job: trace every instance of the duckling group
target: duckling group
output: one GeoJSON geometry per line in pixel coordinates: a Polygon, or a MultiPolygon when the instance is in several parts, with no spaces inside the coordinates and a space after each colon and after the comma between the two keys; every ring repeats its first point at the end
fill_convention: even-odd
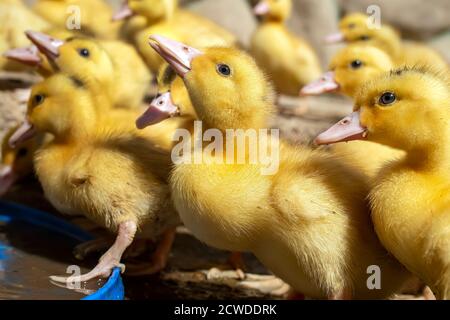
{"type": "MultiPolygon", "coordinates": [[[[314,299],[388,299],[418,278],[427,285],[427,299],[450,299],[450,80],[448,63],[432,49],[418,43],[405,43],[392,26],[368,27],[368,16],[360,13],[350,14],[341,20],[339,33],[326,38],[328,42],[347,43],[332,59],[327,72],[322,71],[317,55],[309,44],[289,31],[285,24],[291,10],[291,0],[261,0],[254,9],[255,14],[262,17],[247,53],[234,36],[211,21],[178,7],[176,0],[127,0],[117,14],[102,0],[38,0],[31,9],[18,0],[4,0],[1,4],[0,48],[6,52],[0,63],[1,70],[36,72],[44,79],[32,87],[23,123],[10,131],[3,142],[0,192],[4,193],[20,178],[34,172],[41,183],[46,197],[57,210],[66,215],[84,214],[87,218],[117,236],[90,273],[75,277],[50,276],[53,281],[65,283],[109,276],[115,267],[126,270],[122,260],[123,253],[139,239],[150,239],[159,243],[150,261],[144,265],[127,265],[127,272],[137,275],[152,274],[164,269],[179,225],[183,224],[196,238],[210,246],[235,253],[251,252],[275,275],[290,286],[291,296],[297,292],[314,299]],[[276,142],[257,135],[256,144],[279,149],[278,170],[269,176],[260,173],[264,164],[251,161],[251,143],[239,145],[237,136],[232,137],[231,158],[236,160],[238,152],[244,153],[244,162],[228,161],[222,152],[199,152],[192,142],[181,158],[199,158],[203,161],[173,161],[180,131],[193,136],[196,122],[201,121],[203,134],[213,129],[224,135],[230,130],[262,130],[270,127],[270,120],[277,111],[277,95],[316,95],[336,91],[354,100],[354,112],[320,135],[314,141],[316,145],[334,144],[330,147],[293,144],[279,137],[276,142]],[[66,30],[67,6],[78,6],[83,13],[80,29],[66,30]],[[380,284],[375,288],[368,285],[368,270],[374,266],[380,270],[380,284]],[[153,78],[158,90],[148,108],[143,108],[153,78]]],[[[219,142],[223,147],[231,141],[219,142]]]]}

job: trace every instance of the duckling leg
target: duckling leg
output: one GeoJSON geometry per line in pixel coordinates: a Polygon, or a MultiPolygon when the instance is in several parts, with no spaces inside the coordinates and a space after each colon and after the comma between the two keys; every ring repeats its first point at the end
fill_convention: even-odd
{"type": "Polygon", "coordinates": [[[90,254],[95,252],[99,252],[104,250],[112,245],[113,241],[112,239],[104,238],[99,238],[82,243],[74,248],[73,253],[76,259],[80,260],[84,260],[90,254]]]}
{"type": "Polygon", "coordinates": [[[170,229],[164,233],[161,240],[160,240],[156,249],[152,256],[152,260],[151,264],[141,267],[132,267],[131,272],[127,272],[127,276],[136,276],[149,275],[154,274],[161,271],[166,267],[169,256],[175,237],[176,233],[176,229],[170,229]]]}
{"type": "Polygon", "coordinates": [[[423,290],[423,295],[425,300],[436,300],[436,298],[434,294],[430,288],[431,287],[425,286],[425,288],[423,290]]]}
{"type": "Polygon", "coordinates": [[[347,289],[343,289],[329,296],[329,300],[352,300],[352,296],[353,298],[351,291],[347,289]]]}
{"type": "Polygon", "coordinates": [[[101,277],[105,278],[109,277],[112,271],[116,267],[120,267],[124,273],[125,269],[125,265],[121,264],[120,261],[122,256],[125,251],[132,243],[138,227],[134,221],[127,221],[120,224],[119,227],[118,234],[114,243],[108,250],[99,260],[99,262],[95,268],[88,273],[80,276],[63,277],[57,276],[50,276],[50,279],[55,282],[66,283],[79,283],[91,280],[92,279],[101,277]]]}

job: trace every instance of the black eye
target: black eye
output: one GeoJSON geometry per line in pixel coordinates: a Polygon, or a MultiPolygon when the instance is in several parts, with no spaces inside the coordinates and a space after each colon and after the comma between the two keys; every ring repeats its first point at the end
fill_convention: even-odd
{"type": "Polygon", "coordinates": [[[231,74],[231,69],[228,65],[224,64],[221,64],[217,65],[217,71],[222,75],[226,76],[230,76],[231,74]]]}
{"type": "Polygon", "coordinates": [[[382,94],[379,100],[379,104],[384,105],[390,105],[396,101],[396,96],[394,93],[390,92],[387,92],[382,94]]]}
{"type": "Polygon", "coordinates": [[[89,57],[90,53],[88,49],[84,48],[78,50],[80,56],[85,57],[89,57]]]}
{"type": "Polygon", "coordinates": [[[361,60],[355,60],[351,62],[350,65],[352,69],[356,69],[360,68],[363,64],[361,60]]]}
{"type": "Polygon", "coordinates": [[[42,103],[44,101],[45,97],[43,95],[39,94],[38,94],[34,96],[33,99],[34,105],[38,105],[42,103]]]}
{"type": "Polygon", "coordinates": [[[355,24],[353,23],[349,24],[348,27],[349,29],[353,29],[355,26],[355,24]]]}
{"type": "Polygon", "coordinates": [[[28,150],[25,148],[20,148],[17,153],[17,156],[20,157],[24,157],[28,154],[28,150]]]}
{"type": "Polygon", "coordinates": [[[370,40],[370,37],[366,35],[364,35],[360,37],[360,40],[365,41],[370,40]]]}

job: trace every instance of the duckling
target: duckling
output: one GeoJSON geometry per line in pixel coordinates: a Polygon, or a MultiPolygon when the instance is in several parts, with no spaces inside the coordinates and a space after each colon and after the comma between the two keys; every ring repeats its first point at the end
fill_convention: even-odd
{"type": "Polygon", "coordinates": [[[120,41],[106,40],[98,41],[90,39],[77,37],[66,39],[65,41],[40,33],[32,31],[26,31],[29,38],[47,58],[54,67],[53,69],[59,70],[102,86],[104,91],[110,98],[116,108],[141,108],[142,102],[150,84],[151,76],[144,63],[133,47],[120,41]]]}
{"type": "MultiPolygon", "coordinates": [[[[121,23],[116,21],[111,21],[112,9],[104,0],[38,0],[33,6],[33,11],[50,22],[55,26],[60,28],[65,29],[79,30],[82,34],[102,39],[117,39],[121,23]],[[67,26],[71,22],[76,23],[78,17],[80,25],[77,27],[67,26]]],[[[38,31],[30,26],[26,29],[32,29],[38,31]]]]}
{"type": "MultiPolygon", "coordinates": [[[[336,157],[320,150],[313,150],[305,146],[293,147],[273,136],[261,135],[252,142],[243,146],[242,162],[225,162],[219,150],[214,153],[202,152],[203,162],[190,162],[191,154],[175,165],[170,180],[173,201],[184,223],[198,239],[214,247],[232,251],[253,252],[265,266],[295,289],[312,298],[377,298],[386,297],[393,293],[409,275],[401,265],[387,254],[373,232],[365,197],[368,188],[363,177],[336,157]],[[270,172],[261,171],[265,165],[261,161],[251,162],[250,147],[259,143],[279,153],[277,170],[270,172]],[[371,265],[379,265],[383,271],[381,290],[368,290],[366,269],[371,265]]],[[[229,129],[257,130],[267,128],[268,117],[273,113],[273,91],[253,59],[245,53],[233,48],[209,48],[202,51],[163,37],[154,35],[152,41],[157,50],[184,80],[192,102],[204,130],[215,129],[223,134],[229,129]]],[[[236,160],[236,149],[226,160],[236,160]]],[[[199,156],[194,149],[193,158],[199,156]]]]}
{"type": "Polygon", "coordinates": [[[170,167],[170,155],[154,147],[153,143],[132,126],[108,117],[108,112],[111,108],[95,106],[108,103],[101,92],[92,92],[86,88],[86,83],[81,79],[61,74],[56,74],[33,87],[28,106],[27,119],[10,139],[10,144],[15,145],[30,136],[35,132],[47,132],[55,137],[52,142],[39,149],[34,159],[36,173],[49,200],[60,212],[68,214],[82,213],[101,226],[117,234],[115,242],[100,259],[96,267],[90,272],[82,276],[69,278],[51,277],[56,282],[79,281],[86,281],[100,276],[105,277],[109,276],[113,267],[125,268],[120,262],[122,254],[135,237],[147,239],[163,239],[156,253],[153,264],[140,272],[152,273],[161,269],[164,265],[173,240],[174,228],[178,224],[179,218],[171,203],[169,189],[166,182],[170,167]]]}
{"type": "Polygon", "coordinates": [[[406,157],[385,167],[380,173],[370,194],[370,200],[372,208],[372,219],[378,236],[385,247],[402,263],[411,271],[427,283],[439,299],[450,299],[450,165],[450,152],[448,143],[450,136],[450,79],[448,73],[434,71],[429,68],[401,68],[378,77],[367,85],[359,92],[355,104],[354,113],[316,138],[318,144],[332,143],[354,139],[366,139],[406,151],[406,157]]]}
{"type": "Polygon", "coordinates": [[[0,196],[4,195],[15,183],[27,177],[33,173],[33,156],[35,151],[36,151],[43,141],[42,135],[30,140],[22,143],[15,148],[11,148],[8,143],[9,139],[18,128],[18,126],[14,127],[4,136],[1,148],[0,179],[0,196]]]}
{"type": "Polygon", "coordinates": [[[254,10],[255,14],[263,17],[263,21],[253,34],[251,41],[251,52],[259,65],[269,76],[272,80],[278,93],[289,95],[296,96],[301,87],[310,82],[316,79],[321,75],[322,71],[318,57],[310,45],[290,32],[285,25],[285,23],[291,12],[292,0],[261,0],[254,10]]]}
{"type": "MultiPolygon", "coordinates": [[[[0,48],[1,52],[14,48],[23,47],[29,44],[28,39],[24,36],[24,31],[30,28],[40,31],[45,30],[51,27],[49,23],[34,13],[24,4],[19,0],[2,0],[0,4],[0,21],[2,22],[0,26],[0,48]]],[[[12,63],[3,57],[0,56],[0,68],[9,71],[23,71],[23,65],[12,63]]]]}
{"type": "MultiPolygon", "coordinates": [[[[302,88],[301,95],[314,95],[329,92],[338,92],[353,98],[362,86],[376,76],[394,68],[394,64],[391,59],[384,51],[372,46],[356,44],[352,44],[340,50],[333,58],[330,64],[328,72],[324,74],[321,78],[302,88]]],[[[353,141],[348,143],[333,145],[331,149],[334,153],[356,165],[371,179],[377,176],[379,171],[387,162],[392,161],[404,156],[404,152],[390,147],[367,141],[353,141]]]]}
{"type": "MultiPolygon", "coordinates": [[[[151,71],[156,74],[164,61],[148,46],[148,34],[162,34],[198,47],[202,47],[219,45],[224,46],[235,46],[237,41],[234,35],[208,20],[185,10],[179,9],[177,0],[128,0],[127,4],[122,9],[130,15],[135,14],[139,16],[144,16],[147,20],[147,28],[136,33],[135,38],[135,43],[151,71]]],[[[125,13],[122,18],[127,16],[125,13]]]]}
{"type": "Polygon", "coordinates": [[[395,29],[388,25],[383,25],[379,28],[375,28],[369,27],[368,22],[369,17],[364,21],[362,14],[352,14],[341,21],[340,28],[340,33],[328,37],[328,42],[332,43],[344,41],[350,43],[360,43],[371,45],[381,49],[390,55],[397,66],[401,66],[406,65],[410,66],[419,65],[427,65],[434,66],[434,68],[448,70],[448,64],[442,56],[434,50],[422,44],[414,42],[402,42],[400,34],[395,29]]]}

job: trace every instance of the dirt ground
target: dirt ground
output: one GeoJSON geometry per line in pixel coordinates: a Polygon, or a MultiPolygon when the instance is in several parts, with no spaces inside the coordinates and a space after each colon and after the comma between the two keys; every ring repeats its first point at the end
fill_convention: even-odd
{"type": "MultiPolygon", "coordinates": [[[[135,278],[125,276],[126,298],[131,299],[272,299],[278,299],[283,297],[269,295],[259,291],[241,288],[241,280],[227,262],[230,253],[213,249],[199,242],[184,228],[179,228],[168,266],[164,272],[156,276],[135,278]],[[222,270],[229,270],[224,277],[216,277],[214,272],[207,272],[212,268],[218,268],[222,270]]],[[[273,127],[281,129],[282,136],[296,143],[309,143],[320,132],[347,114],[351,109],[351,101],[338,96],[329,95],[320,97],[296,98],[288,98],[284,97],[280,100],[281,112],[273,119],[273,127]]],[[[23,90],[36,80],[36,77],[22,74],[6,73],[0,73],[0,137],[22,117],[25,109],[26,94],[23,90]]],[[[58,214],[44,198],[38,182],[33,177],[16,186],[5,196],[5,200],[15,201],[39,209],[58,214]]],[[[245,272],[255,274],[271,274],[250,254],[244,254],[245,272]]],[[[104,231],[99,229],[83,217],[71,220],[81,227],[98,235],[104,235],[104,231]]],[[[417,295],[406,294],[395,297],[399,299],[422,298],[417,295]]],[[[408,290],[414,293],[417,288],[408,290]]],[[[91,263],[96,263],[94,256],[91,263]]]]}

